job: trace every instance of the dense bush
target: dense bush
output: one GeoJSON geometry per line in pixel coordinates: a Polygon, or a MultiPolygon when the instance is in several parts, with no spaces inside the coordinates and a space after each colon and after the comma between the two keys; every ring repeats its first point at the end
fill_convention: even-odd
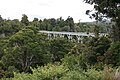
{"type": "Polygon", "coordinates": [[[112,43],[110,47],[106,53],[105,54],[105,62],[106,64],[110,64],[114,66],[120,66],[120,42],[119,41],[117,42],[112,43]]]}
{"type": "Polygon", "coordinates": [[[83,50],[85,50],[83,54],[84,54],[87,64],[88,62],[90,65],[94,65],[101,62],[104,62],[104,57],[105,59],[104,53],[106,53],[106,52],[110,46],[111,42],[112,41],[108,38],[104,36],[97,38],[93,38],[89,40],[89,42],[85,45],[87,45],[86,49],[83,50]]]}
{"type": "MultiPolygon", "coordinates": [[[[10,80],[102,80],[102,71],[98,71],[94,69],[89,69],[86,71],[80,69],[78,70],[68,70],[70,69],[62,65],[56,64],[52,65],[54,64],[49,64],[43,67],[39,67],[36,69],[31,69],[33,70],[33,74],[21,73],[22,74],[18,73],[16,74],[15,72],[15,76],[14,78],[10,78],[10,80]]],[[[8,80],[4,78],[4,79],[1,80],[8,80]]]]}
{"type": "Polygon", "coordinates": [[[111,45],[111,39],[106,36],[99,37],[99,29],[100,29],[100,32],[105,32],[105,30],[103,30],[93,25],[91,25],[84,23],[74,23],[74,22],[73,18],[69,16],[66,20],[62,19],[62,17],[57,19],[52,18],[50,19],[39,20],[35,17],[34,20],[30,22],[28,19],[27,15],[23,15],[22,20],[20,21],[16,19],[14,20],[6,20],[2,19],[0,22],[0,76],[1,80],[120,80],[120,73],[119,69],[115,69],[120,65],[120,42],[113,42],[111,45]],[[54,38],[52,37],[48,39],[47,35],[42,33],[39,33],[38,30],[42,30],[67,31],[74,31],[87,32],[88,35],[90,33],[88,32],[97,33],[96,37],[85,37],[78,43],[74,40],[77,38],[75,35],[73,40],[68,40],[66,36],[64,38],[58,37],[54,38]],[[105,65],[112,65],[113,68],[107,67],[104,68],[105,65]]]}

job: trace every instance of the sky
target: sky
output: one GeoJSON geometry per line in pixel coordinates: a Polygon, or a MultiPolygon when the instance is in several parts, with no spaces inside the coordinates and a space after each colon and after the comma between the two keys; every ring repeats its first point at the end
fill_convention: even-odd
{"type": "Polygon", "coordinates": [[[61,18],[66,19],[68,16],[73,17],[73,18],[75,22],[79,22],[79,20],[82,22],[89,22],[93,21],[89,18],[89,16],[85,14],[85,11],[91,9],[93,9],[93,6],[90,5],[83,2],[83,0],[0,0],[0,14],[3,18],[8,19],[21,19],[22,15],[22,14],[26,14],[27,15],[29,20],[33,20],[35,17],[40,19],[49,18],[53,18],[58,19],[56,18],[63,17],[61,18]]]}

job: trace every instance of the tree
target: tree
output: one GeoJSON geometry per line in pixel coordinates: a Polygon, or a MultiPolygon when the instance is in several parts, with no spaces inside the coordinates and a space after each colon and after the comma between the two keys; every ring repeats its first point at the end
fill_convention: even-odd
{"type": "Polygon", "coordinates": [[[5,38],[5,36],[9,36],[13,34],[14,34],[25,27],[23,25],[18,19],[13,19],[15,20],[4,20],[0,22],[0,33],[2,36],[3,34],[5,38]]]}
{"type": "Polygon", "coordinates": [[[3,46],[7,44],[8,40],[7,42],[8,38],[0,38],[0,61],[2,57],[4,52],[3,49],[4,51],[4,47],[3,46]]]}
{"type": "Polygon", "coordinates": [[[54,25],[50,24],[52,23],[49,19],[45,19],[41,22],[40,26],[40,30],[47,30],[51,31],[54,25]]]}
{"type": "Polygon", "coordinates": [[[40,23],[38,18],[34,18],[34,19],[31,23],[30,25],[38,29],[40,29],[40,23]]]}
{"type": "Polygon", "coordinates": [[[120,42],[118,41],[113,43],[112,43],[110,47],[104,55],[105,55],[105,64],[112,64],[114,66],[120,66],[120,42]]]}
{"type": "Polygon", "coordinates": [[[69,32],[70,31],[70,27],[68,26],[63,26],[65,27],[61,28],[61,31],[64,31],[69,32]]]}
{"type": "Polygon", "coordinates": [[[99,62],[104,62],[105,56],[104,55],[107,51],[110,46],[111,41],[110,40],[110,39],[104,36],[100,37],[96,37],[91,39],[87,45],[87,47],[84,51],[84,55],[87,62],[91,65],[93,65],[99,62]]]}
{"type": "Polygon", "coordinates": [[[65,26],[66,25],[64,19],[61,18],[63,17],[61,17],[57,19],[57,26],[61,28],[65,26]]]}
{"type": "Polygon", "coordinates": [[[20,71],[27,72],[30,68],[30,66],[35,67],[38,65],[42,65],[48,62],[49,60],[50,62],[50,57],[47,46],[50,44],[48,44],[46,39],[47,39],[45,35],[39,34],[32,28],[25,28],[27,29],[23,29],[12,36],[10,37],[9,41],[5,47],[4,50],[4,56],[2,57],[2,61],[5,65],[6,67],[10,66],[14,66],[20,70],[20,71]]]}
{"type": "Polygon", "coordinates": [[[95,37],[99,37],[99,26],[95,25],[94,30],[95,37]]]}
{"type": "Polygon", "coordinates": [[[57,22],[56,19],[52,18],[50,19],[49,20],[49,21],[53,28],[54,27],[55,27],[57,22]]]}
{"type": "Polygon", "coordinates": [[[70,41],[64,38],[58,38],[60,37],[53,39],[50,40],[50,52],[53,56],[53,61],[60,61],[60,59],[62,59],[66,53],[67,54],[69,52],[73,45],[70,41]]]}
{"type": "Polygon", "coordinates": [[[22,17],[21,23],[22,21],[23,25],[24,23],[26,27],[27,26],[29,25],[29,21],[27,15],[23,14],[22,17]]]}
{"type": "MultiPolygon", "coordinates": [[[[120,25],[119,27],[120,23],[120,0],[84,0],[85,2],[90,4],[94,4],[95,12],[96,13],[92,14],[92,18],[93,17],[97,20],[101,20],[101,17],[104,17],[111,18],[113,22],[114,21],[116,23],[115,26],[116,34],[112,34],[115,36],[114,39],[115,41],[119,41],[120,39],[120,34],[119,36],[120,32],[120,25]]],[[[87,9],[86,14],[90,14],[88,13],[92,11],[88,10],[87,9]]]]}
{"type": "Polygon", "coordinates": [[[73,32],[74,30],[74,21],[72,17],[68,16],[68,17],[66,21],[66,25],[70,27],[70,32],[73,32]]]}
{"type": "Polygon", "coordinates": [[[40,20],[38,18],[34,18],[33,22],[40,20]]]}

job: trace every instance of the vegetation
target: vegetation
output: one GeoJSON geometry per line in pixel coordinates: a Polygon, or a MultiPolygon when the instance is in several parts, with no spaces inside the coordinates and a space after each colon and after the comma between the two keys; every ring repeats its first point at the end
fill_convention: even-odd
{"type": "Polygon", "coordinates": [[[101,0],[84,0],[85,2],[90,4],[94,4],[94,9],[96,10],[95,13],[94,12],[91,16],[89,13],[90,12],[93,10],[88,10],[87,9],[86,14],[90,15],[91,18],[95,18],[97,20],[102,20],[102,18],[111,18],[111,21],[115,23],[116,24],[112,27],[114,32],[113,32],[112,36],[113,34],[113,41],[119,41],[120,39],[120,34],[119,36],[120,32],[120,26],[119,28],[120,22],[120,13],[119,15],[120,11],[120,7],[119,9],[120,5],[120,1],[118,0],[103,0],[105,1],[101,0]]]}
{"type": "Polygon", "coordinates": [[[94,7],[96,11],[95,13],[91,15],[89,14],[90,10],[86,10],[86,14],[90,15],[91,18],[95,18],[98,23],[94,22],[90,23],[84,23],[80,22],[78,23],[74,23],[74,21],[72,17],[68,16],[69,17],[65,20],[61,17],[57,19],[52,18],[48,19],[38,20],[40,19],[36,18],[35,17],[33,21],[29,21],[27,15],[23,14],[22,17],[21,21],[17,20],[18,19],[11,20],[3,19],[0,15],[0,80],[120,80],[120,34],[119,36],[120,29],[119,25],[120,17],[120,9],[119,11],[120,4],[119,0],[83,0],[87,3],[96,5],[94,7]],[[95,37],[85,37],[83,38],[81,43],[78,43],[75,39],[75,35],[73,40],[68,40],[65,35],[64,37],[48,38],[47,34],[44,34],[39,32],[40,30],[55,31],[77,32],[86,32],[87,34],[91,33],[95,33],[95,37]],[[113,24],[107,24],[103,23],[102,17],[109,17],[115,23],[112,28],[110,26],[113,24]],[[100,36],[99,37],[99,33],[108,33],[108,35],[100,36]]]}

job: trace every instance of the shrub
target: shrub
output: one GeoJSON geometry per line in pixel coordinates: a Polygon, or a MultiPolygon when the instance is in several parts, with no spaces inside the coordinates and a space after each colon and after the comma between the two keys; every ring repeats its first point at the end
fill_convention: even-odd
{"type": "Polygon", "coordinates": [[[120,66],[120,42],[116,42],[112,43],[110,47],[106,53],[104,54],[105,58],[105,63],[108,64],[112,64],[114,66],[120,66]]]}

